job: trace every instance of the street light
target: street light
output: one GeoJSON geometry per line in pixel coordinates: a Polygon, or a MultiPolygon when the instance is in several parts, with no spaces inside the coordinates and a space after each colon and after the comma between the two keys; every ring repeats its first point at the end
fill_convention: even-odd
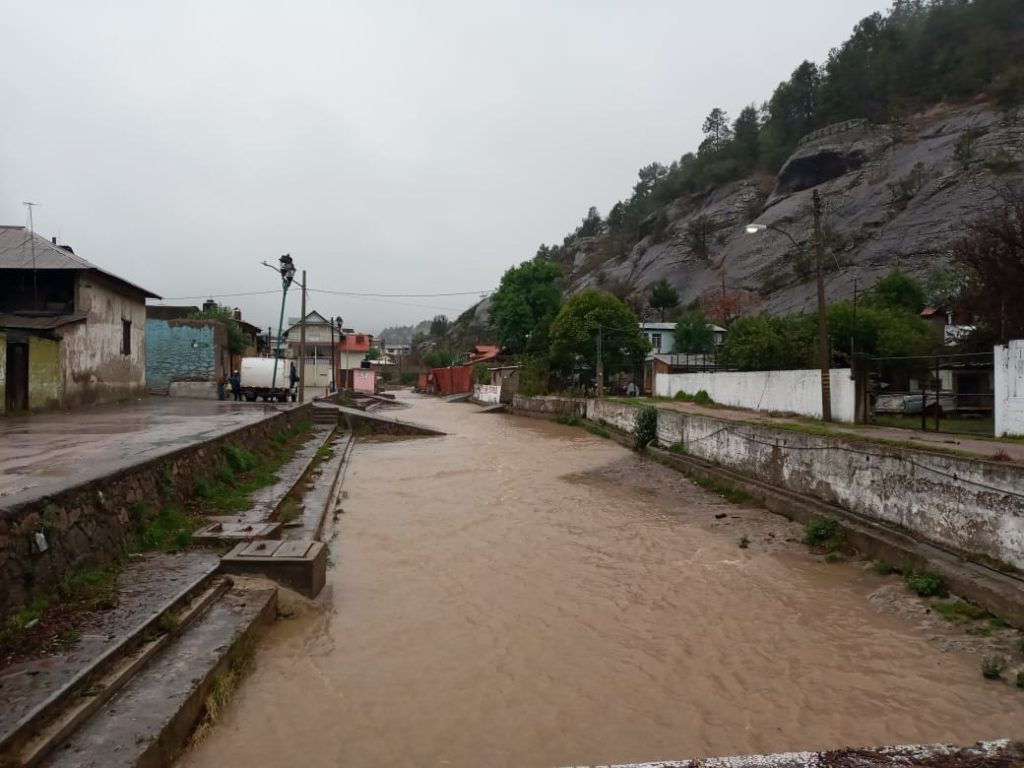
{"type": "MultiPolygon", "coordinates": [[[[821,229],[821,203],[818,191],[813,190],[814,231],[819,335],[819,350],[822,408],[822,419],[826,422],[832,422],[830,388],[830,375],[831,353],[828,335],[827,312],[822,264],[824,247],[821,229]]],[[[751,223],[746,226],[746,233],[754,235],[769,230],[780,233],[787,237],[799,252],[800,247],[794,237],[786,230],[771,224],[751,223]]]]}
{"type": "Polygon", "coordinates": [[[338,332],[340,342],[343,320],[339,315],[338,317],[328,319],[331,330],[332,341],[331,345],[332,353],[331,357],[332,361],[332,366],[331,379],[329,386],[329,391],[337,391],[337,385],[338,371],[336,357],[337,350],[334,338],[334,334],[336,327],[338,332]]]}
{"type": "Polygon", "coordinates": [[[283,328],[283,321],[287,292],[295,277],[296,269],[290,254],[280,256],[278,271],[281,277],[282,285],[282,298],[272,378],[272,388],[276,388],[276,375],[281,354],[281,344],[283,328]]]}

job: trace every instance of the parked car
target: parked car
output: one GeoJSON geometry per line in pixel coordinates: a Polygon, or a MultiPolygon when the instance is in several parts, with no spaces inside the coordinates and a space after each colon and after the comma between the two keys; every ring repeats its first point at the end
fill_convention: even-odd
{"type": "MultiPolygon", "coordinates": [[[[920,415],[923,407],[928,414],[935,414],[936,402],[934,393],[929,393],[923,402],[921,394],[903,393],[879,394],[875,400],[874,409],[875,414],[920,415]]],[[[940,394],[938,403],[939,414],[952,413],[957,411],[956,396],[940,394]]]]}

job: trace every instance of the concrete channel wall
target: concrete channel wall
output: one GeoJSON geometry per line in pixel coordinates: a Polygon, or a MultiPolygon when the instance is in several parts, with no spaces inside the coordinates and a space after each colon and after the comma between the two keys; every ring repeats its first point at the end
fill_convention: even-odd
{"type": "Polygon", "coordinates": [[[79,569],[108,567],[119,559],[145,516],[156,512],[160,502],[191,497],[197,481],[213,479],[225,463],[222,447],[227,444],[237,444],[251,449],[266,444],[277,434],[300,422],[312,419],[312,406],[307,404],[281,412],[248,426],[135,465],[108,476],[90,481],[47,496],[0,509],[0,617],[40,596],[47,594],[69,574],[79,569]]]}
{"type": "MultiPolygon", "coordinates": [[[[680,444],[683,452],[745,474],[759,480],[839,506],[873,520],[900,527],[932,543],[966,555],[983,556],[1024,569],[1024,467],[920,451],[906,450],[872,443],[747,424],[678,411],[658,410],[658,443],[665,447],[680,444]]],[[[595,422],[632,434],[638,407],[605,400],[588,400],[585,417],[595,422]]],[[[536,399],[517,398],[513,408],[517,414],[531,410],[536,399]]],[[[560,412],[557,405],[544,398],[544,411],[533,411],[536,416],[560,412]]]]}

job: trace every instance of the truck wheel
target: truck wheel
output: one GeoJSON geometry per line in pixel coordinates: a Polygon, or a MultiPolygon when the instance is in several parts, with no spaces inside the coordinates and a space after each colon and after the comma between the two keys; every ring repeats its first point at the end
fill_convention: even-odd
{"type": "Polygon", "coordinates": [[[249,402],[254,402],[257,400],[257,396],[254,394],[252,395],[246,395],[246,401],[249,402]]]}

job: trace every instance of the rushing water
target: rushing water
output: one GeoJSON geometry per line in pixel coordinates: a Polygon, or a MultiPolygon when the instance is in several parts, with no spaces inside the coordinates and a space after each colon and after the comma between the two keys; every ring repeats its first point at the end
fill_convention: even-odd
{"type": "Polygon", "coordinates": [[[471,406],[409,396],[413,409],[400,415],[447,430],[444,438],[361,444],[353,452],[323,608],[301,605],[295,618],[278,622],[257,651],[254,670],[211,735],[182,761],[188,766],[558,766],[874,744],[974,740],[1020,734],[1024,719],[1024,693],[982,680],[977,655],[941,651],[914,624],[874,609],[867,596],[886,582],[857,565],[823,565],[796,542],[801,529],[763,510],[730,505],[678,475],[580,429],[499,415],[481,415],[471,406]]]}

